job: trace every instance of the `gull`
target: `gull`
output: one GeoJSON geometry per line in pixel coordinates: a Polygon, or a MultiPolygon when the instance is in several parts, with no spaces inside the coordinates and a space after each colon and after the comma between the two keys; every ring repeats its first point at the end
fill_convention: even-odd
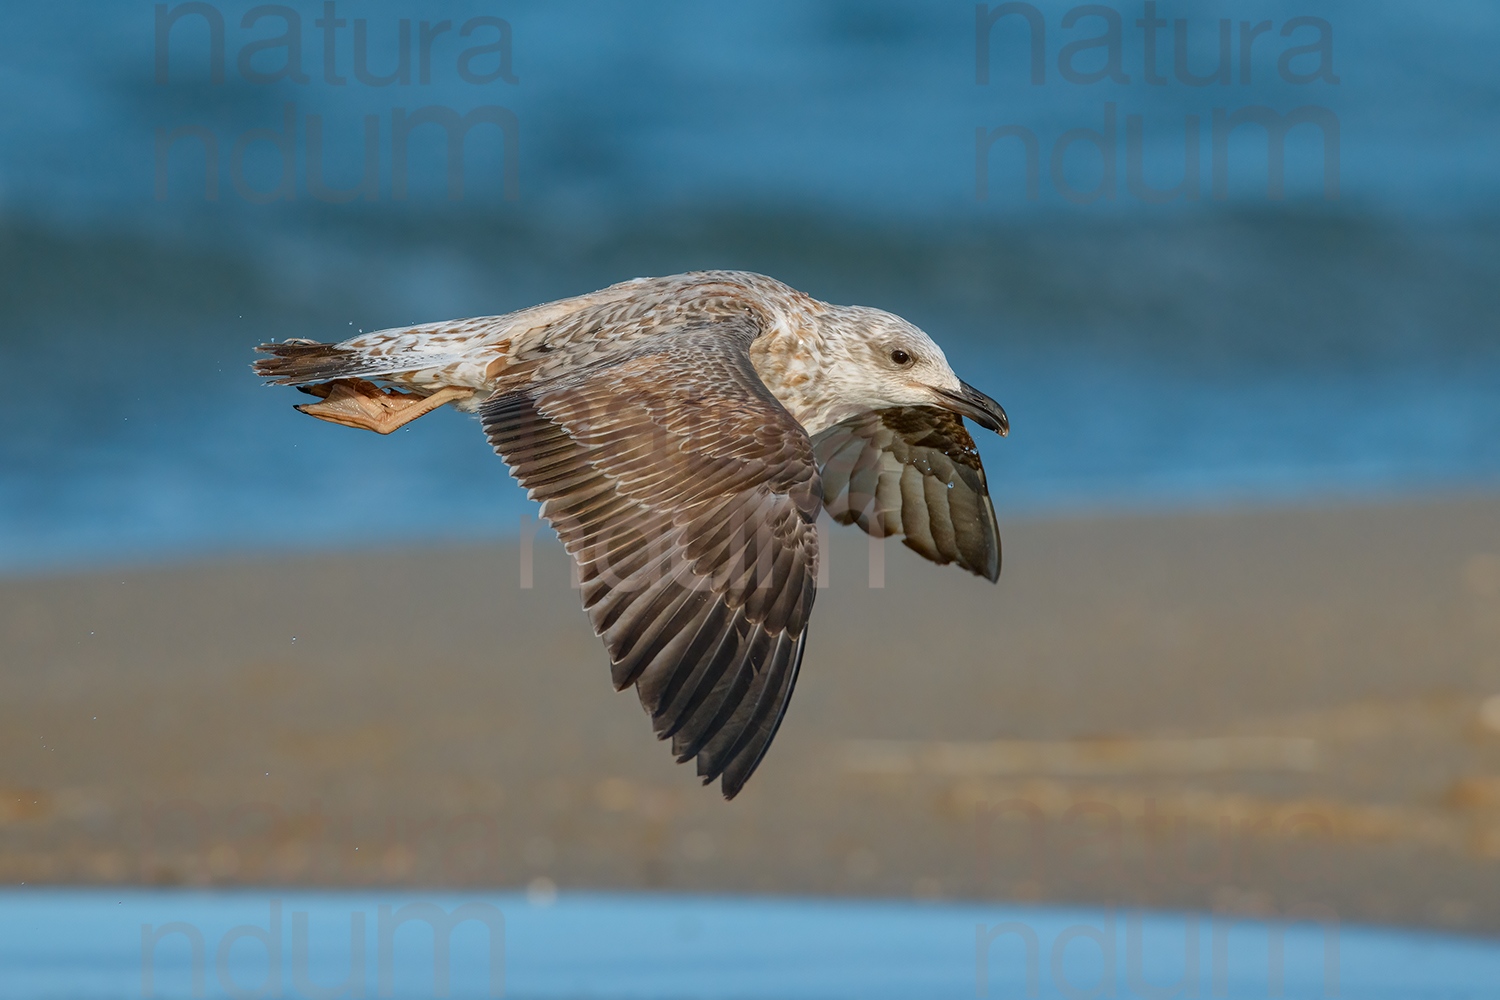
{"type": "Polygon", "coordinates": [[[803,656],[818,573],[820,511],[879,538],[894,537],[934,563],[955,565],[994,582],[1000,573],[1000,541],[984,471],[963,419],[1005,436],[1010,424],[999,403],[957,378],[937,344],[917,326],[878,308],[826,304],[762,274],[704,271],[626,281],[595,292],[500,315],[377,331],[332,344],[299,339],[261,345],[255,371],[273,384],[290,385],[321,399],[296,408],[322,420],[386,434],[445,404],[478,415],[488,441],[534,500],[573,560],[588,619],[607,649],[616,690],[634,686],[659,738],[669,740],[679,763],[694,760],[704,785],[719,778],[724,798],[733,799],[756,769],[784,718],[803,656]]]}

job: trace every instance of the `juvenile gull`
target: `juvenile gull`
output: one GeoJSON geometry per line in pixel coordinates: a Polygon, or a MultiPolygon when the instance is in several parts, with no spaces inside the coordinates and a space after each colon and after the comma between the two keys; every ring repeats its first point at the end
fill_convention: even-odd
{"type": "Polygon", "coordinates": [[[786,711],[805,646],[819,558],[815,520],[821,509],[878,537],[894,536],[936,564],[952,563],[994,582],[1000,571],[1000,543],[983,469],[962,417],[1005,436],[1009,423],[999,404],[957,378],[939,347],[915,325],[875,308],[825,304],[764,275],[712,271],[627,281],[592,293],[503,315],[377,331],[334,344],[296,340],[260,345],[256,373],[322,399],[297,408],[320,419],[386,434],[443,404],[476,413],[492,446],[533,498],[577,565],[584,607],[609,654],[616,689],[634,685],[660,739],[670,738],[679,763],[695,758],[704,784],[719,778],[726,799],[737,794],[760,762],[786,711]]]}

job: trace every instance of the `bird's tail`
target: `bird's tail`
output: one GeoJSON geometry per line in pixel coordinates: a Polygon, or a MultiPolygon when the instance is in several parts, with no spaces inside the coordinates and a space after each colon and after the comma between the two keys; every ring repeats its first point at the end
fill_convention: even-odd
{"type": "Polygon", "coordinates": [[[354,378],[371,373],[371,358],[352,348],[343,348],[335,343],[319,343],[315,340],[285,340],[281,343],[264,343],[255,350],[271,356],[255,360],[255,373],[277,385],[307,385],[311,382],[325,382],[338,378],[354,378]]]}
{"type": "Polygon", "coordinates": [[[254,371],[274,384],[300,386],[349,378],[382,379],[443,367],[460,358],[454,353],[433,353],[407,350],[372,353],[366,347],[324,343],[308,340],[290,339],[286,341],[261,344],[254,350],[270,356],[254,362],[254,371]]]}
{"type": "Polygon", "coordinates": [[[475,389],[450,385],[410,385],[410,376],[419,375],[443,363],[452,362],[452,356],[401,352],[374,354],[357,344],[329,344],[300,340],[263,344],[256,350],[271,356],[257,360],[254,371],[274,384],[296,386],[300,391],[319,397],[321,402],[296,406],[299,411],[322,420],[386,434],[444,404],[473,396],[475,389]],[[368,380],[374,378],[410,388],[383,388],[368,380]]]}

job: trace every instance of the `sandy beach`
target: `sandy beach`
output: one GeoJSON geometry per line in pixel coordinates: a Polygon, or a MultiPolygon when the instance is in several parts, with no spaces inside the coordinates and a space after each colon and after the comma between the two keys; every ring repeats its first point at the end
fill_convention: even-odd
{"type": "Polygon", "coordinates": [[[837,528],[797,695],[772,752],[740,798],[727,804],[655,741],[633,693],[614,693],[555,544],[536,542],[251,559],[0,581],[0,880],[7,884],[253,884],[622,888],[1071,901],[1231,910],[1500,932],[1500,701],[1500,614],[1500,499],[1480,497],[1370,506],[1004,521],[1005,570],[997,587],[892,546],[875,557],[860,534],[837,528]]]}

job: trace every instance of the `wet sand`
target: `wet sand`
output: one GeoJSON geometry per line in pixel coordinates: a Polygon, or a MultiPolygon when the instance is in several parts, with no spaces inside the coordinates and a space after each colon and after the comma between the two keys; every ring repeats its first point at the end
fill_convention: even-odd
{"type": "Polygon", "coordinates": [[[654,740],[633,693],[615,693],[556,546],[538,540],[529,559],[517,544],[277,558],[0,581],[0,882],[8,884],[250,884],[626,888],[1069,901],[1220,909],[1500,932],[1500,701],[1500,600],[1500,498],[1475,498],[1366,507],[1007,521],[1004,576],[997,587],[890,546],[873,569],[863,536],[838,528],[798,690],[777,742],[742,796],[727,804],[654,740]]]}

